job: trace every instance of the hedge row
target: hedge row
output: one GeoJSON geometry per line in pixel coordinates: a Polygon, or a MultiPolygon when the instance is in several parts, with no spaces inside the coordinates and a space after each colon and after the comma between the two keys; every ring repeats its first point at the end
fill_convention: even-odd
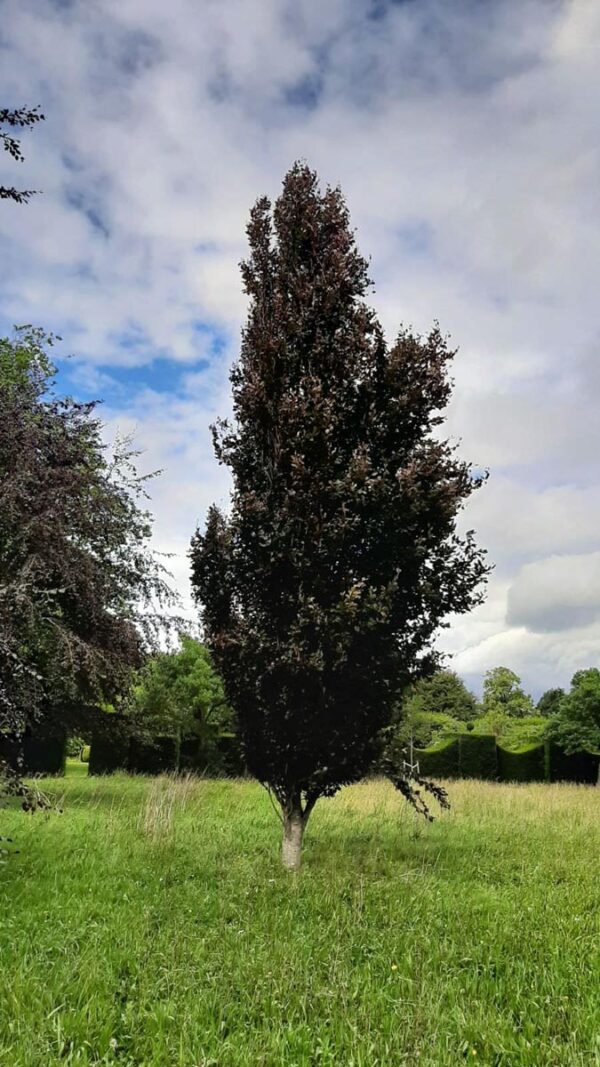
{"type": "Polygon", "coordinates": [[[482,735],[466,734],[459,737],[459,773],[462,778],[472,778],[488,780],[495,780],[498,776],[498,761],[496,741],[493,735],[482,735]]]}
{"type": "Polygon", "coordinates": [[[552,742],[546,742],[546,775],[548,781],[573,781],[590,784],[595,784],[598,780],[600,756],[586,751],[582,751],[569,755],[564,752],[559,746],[552,742]]]}
{"type": "Polygon", "coordinates": [[[459,743],[457,739],[449,739],[440,744],[421,750],[415,750],[414,755],[418,761],[421,774],[427,777],[455,778],[460,777],[459,764],[459,743]]]}
{"type": "Polygon", "coordinates": [[[27,775],[61,775],[65,774],[67,738],[66,732],[52,732],[54,733],[25,734],[23,750],[23,772],[27,775]]]}
{"type": "Polygon", "coordinates": [[[508,751],[499,746],[497,750],[498,758],[498,778],[502,781],[527,782],[532,781],[546,781],[546,762],[545,745],[542,743],[529,745],[517,751],[508,751]]]}
{"type": "Polygon", "coordinates": [[[113,735],[100,730],[94,733],[90,747],[88,763],[88,774],[93,775],[99,775],[110,774],[127,767],[129,754],[130,738],[117,729],[113,735]]]}
{"type": "Polygon", "coordinates": [[[599,755],[584,751],[568,755],[552,741],[525,747],[518,751],[508,751],[497,744],[494,735],[465,734],[426,749],[415,750],[415,756],[419,763],[420,772],[426,777],[467,778],[522,782],[531,781],[545,781],[549,782],[566,781],[593,784],[597,782],[600,759],[599,755]]]}
{"type": "Polygon", "coordinates": [[[55,729],[51,731],[39,729],[35,734],[28,730],[23,738],[0,736],[0,760],[4,759],[12,766],[19,760],[21,773],[26,776],[43,775],[63,775],[65,771],[67,739],[66,731],[55,729]]]}
{"type": "Polygon", "coordinates": [[[158,737],[150,741],[130,736],[123,721],[116,716],[111,716],[111,731],[94,731],[90,748],[88,771],[90,775],[110,774],[122,770],[132,773],[153,775],[174,771],[221,774],[233,776],[243,775],[245,768],[240,756],[236,738],[224,737],[218,740],[218,758],[213,764],[208,758],[199,738],[191,737],[180,739],[172,737],[158,737]]]}

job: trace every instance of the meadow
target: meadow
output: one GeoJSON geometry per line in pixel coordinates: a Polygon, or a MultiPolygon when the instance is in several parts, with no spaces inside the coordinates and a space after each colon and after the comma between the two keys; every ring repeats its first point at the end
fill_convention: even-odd
{"type": "Polygon", "coordinates": [[[510,785],[467,781],[449,782],[453,810],[429,826],[418,821],[386,781],[362,783],[317,806],[306,835],[304,866],[299,877],[283,872],[278,861],[280,828],[265,792],[253,782],[139,777],[85,778],[79,766],[64,779],[45,782],[63,813],[2,812],[2,833],[12,833],[17,850],[0,869],[0,1063],[3,1067],[114,1066],[125,1067],[398,1067],[403,1064],[440,1067],[469,1062],[498,1067],[590,1067],[600,1062],[600,789],[573,785],[510,785]]]}

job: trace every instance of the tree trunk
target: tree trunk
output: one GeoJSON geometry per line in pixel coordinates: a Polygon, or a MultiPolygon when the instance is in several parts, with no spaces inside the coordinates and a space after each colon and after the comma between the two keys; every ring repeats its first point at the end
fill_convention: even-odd
{"type": "Polygon", "coordinates": [[[299,871],[301,864],[301,856],[302,842],[305,825],[305,821],[301,809],[295,807],[290,811],[284,812],[283,821],[282,862],[285,869],[292,871],[299,871]]]}

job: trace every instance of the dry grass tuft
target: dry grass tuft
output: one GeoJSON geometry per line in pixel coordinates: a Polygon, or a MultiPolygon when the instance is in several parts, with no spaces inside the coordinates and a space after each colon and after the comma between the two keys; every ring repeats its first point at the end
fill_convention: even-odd
{"type": "Polygon", "coordinates": [[[171,774],[152,779],[146,795],[143,800],[138,821],[138,829],[154,842],[159,843],[171,837],[173,831],[175,810],[185,808],[196,784],[196,780],[191,774],[182,776],[171,774]]]}

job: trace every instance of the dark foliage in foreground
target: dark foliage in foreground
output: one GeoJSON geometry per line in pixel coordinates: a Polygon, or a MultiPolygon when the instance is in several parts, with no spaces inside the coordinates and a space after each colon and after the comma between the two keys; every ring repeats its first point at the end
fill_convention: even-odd
{"type": "Polygon", "coordinates": [[[422,815],[429,821],[433,821],[433,817],[423,793],[427,793],[434,798],[442,809],[450,810],[450,803],[446,789],[438,783],[424,777],[414,770],[409,774],[400,770],[394,761],[383,760],[381,766],[382,771],[395,787],[415,809],[417,813],[422,815]]]}
{"type": "Polygon", "coordinates": [[[163,607],[172,599],[161,567],[148,548],[151,526],[150,515],[138,505],[144,482],[133,466],[134,453],[127,444],[119,446],[111,459],[106,453],[94,404],[82,404],[54,395],[52,380],[55,369],[46,354],[47,338],[38,330],[22,329],[13,340],[0,340],[0,739],[7,764],[18,770],[19,740],[28,728],[41,720],[48,724],[58,717],[62,726],[74,732],[83,713],[91,715],[101,702],[113,700],[127,683],[131,669],[142,664],[146,650],[153,646],[163,607]]]}
{"type": "MultiPolygon", "coordinates": [[[[0,108],[0,143],[15,162],[24,162],[24,156],[21,149],[20,140],[15,137],[12,131],[16,129],[25,129],[33,127],[38,122],[43,121],[45,117],[37,106],[33,108],[22,108],[14,109],[0,108]],[[9,127],[3,130],[2,127],[9,127]]],[[[0,199],[9,199],[21,204],[25,203],[35,194],[36,190],[18,190],[13,187],[0,186],[0,199]]]]}
{"type": "Polygon", "coordinates": [[[431,649],[434,635],[449,613],[464,612],[480,601],[487,568],[470,532],[463,537],[456,532],[456,515],[481,480],[447,442],[433,436],[452,391],[447,371],[453,354],[436,326],[425,339],[404,328],[389,348],[374,313],[363,301],[369,287],[367,264],[357,249],[340,189],[319,190],[316,174],[297,163],[285,178],[283,192],[273,208],[266,198],[256,202],[248,228],[250,256],[241,266],[250,308],[239,361],[232,372],[235,423],[220,422],[214,433],[217,456],[232,472],[234,488],[230,515],[211,507],[204,532],[197,531],[192,543],[193,580],[207,639],[224,680],[227,697],[237,711],[249,770],[272,791],[281,806],[286,833],[299,837],[316,800],[361,777],[374,762],[380,730],[389,720],[394,701],[412,678],[436,661],[431,649]]]}

